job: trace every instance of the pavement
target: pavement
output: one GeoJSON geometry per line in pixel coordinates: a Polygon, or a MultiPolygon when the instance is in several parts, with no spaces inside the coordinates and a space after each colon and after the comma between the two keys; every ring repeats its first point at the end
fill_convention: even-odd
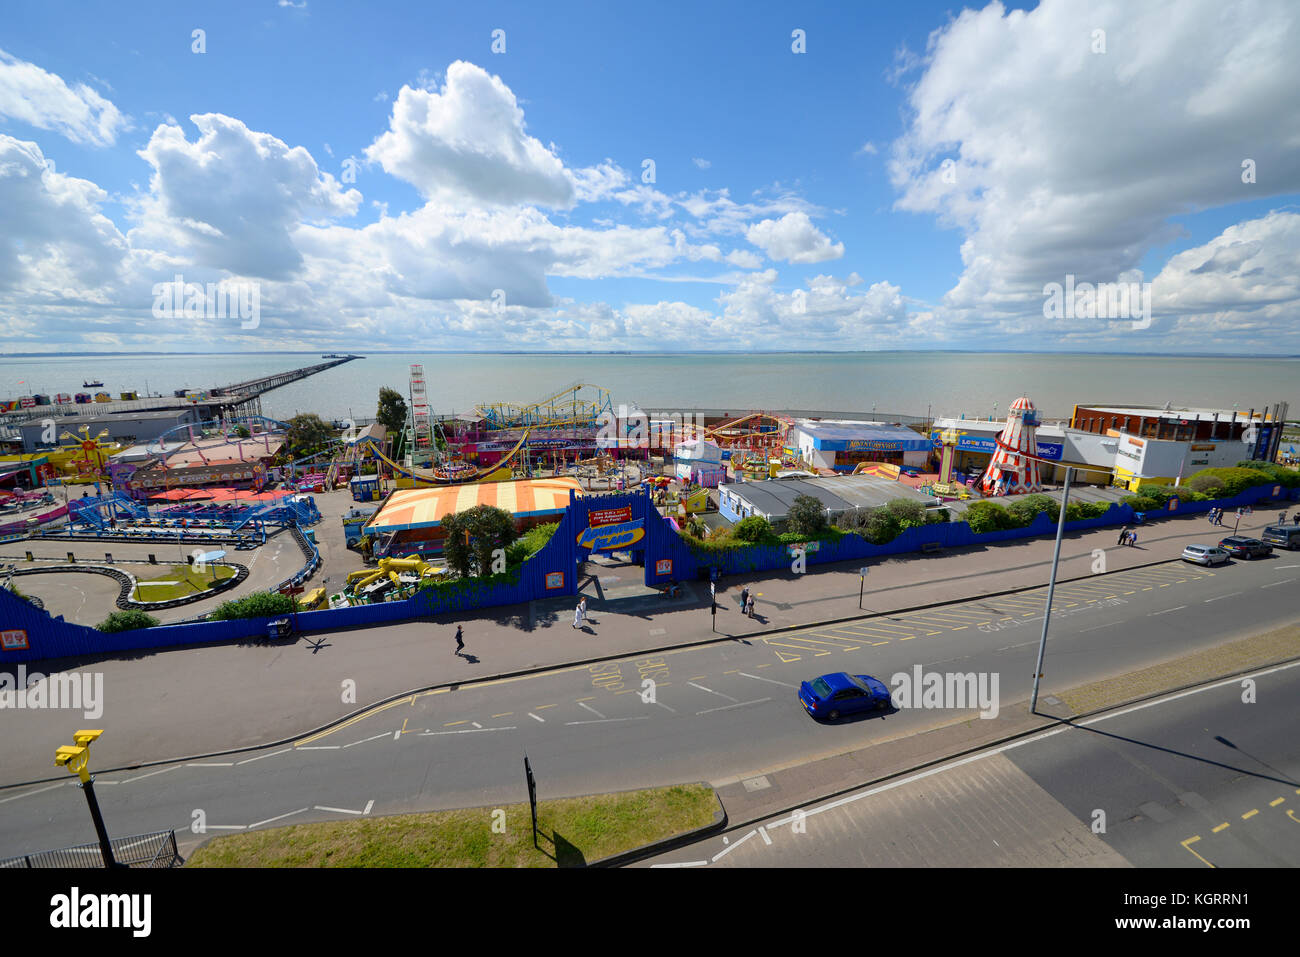
{"type": "MultiPolygon", "coordinates": [[[[274,645],[233,644],[135,652],[126,657],[71,659],[28,667],[27,672],[75,670],[102,674],[106,709],[100,725],[109,731],[95,746],[97,767],[104,769],[259,746],[295,738],[375,704],[417,690],[736,637],[765,634],[777,629],[873,615],[1044,585],[1054,549],[1051,537],[890,558],[869,567],[861,611],[856,563],[813,567],[807,575],[781,574],[720,581],[716,632],[709,612],[708,582],[688,583],[679,599],[663,599],[641,585],[641,568],[591,563],[581,592],[588,597],[588,622],[580,629],[571,628],[573,599],[544,601],[377,627],[314,633],[274,645]],[[745,584],[757,595],[757,616],[750,620],[739,612],[739,593],[745,584]],[[454,636],[457,624],[464,628],[465,650],[457,654],[454,636]]],[[[1186,543],[1215,543],[1232,529],[1212,527],[1203,517],[1181,516],[1141,527],[1138,547],[1116,546],[1116,528],[1067,535],[1062,548],[1060,579],[1079,579],[1177,558],[1186,543]]],[[[86,722],[79,713],[12,711],[5,717],[11,731],[0,755],[0,786],[50,776],[50,752],[86,722]]],[[[1240,531],[1256,533],[1276,515],[1262,507],[1244,521],[1240,531]]]]}

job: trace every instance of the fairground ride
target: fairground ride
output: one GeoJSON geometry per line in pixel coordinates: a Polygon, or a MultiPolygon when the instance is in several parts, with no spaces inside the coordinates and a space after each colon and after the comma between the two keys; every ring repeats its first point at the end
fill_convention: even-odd
{"type": "Polygon", "coordinates": [[[602,415],[614,416],[610,394],[607,389],[595,385],[576,383],[540,401],[524,405],[506,402],[482,404],[477,410],[484,420],[484,429],[496,431],[522,428],[599,427],[602,415]]]}

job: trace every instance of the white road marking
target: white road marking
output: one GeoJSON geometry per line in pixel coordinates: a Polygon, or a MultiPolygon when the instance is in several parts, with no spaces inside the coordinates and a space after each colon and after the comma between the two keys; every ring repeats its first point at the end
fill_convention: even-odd
{"type": "Polygon", "coordinates": [[[212,762],[208,763],[188,763],[185,767],[229,767],[234,766],[234,762],[212,762]]]}
{"type": "Polygon", "coordinates": [[[1283,584],[1287,584],[1296,580],[1297,579],[1288,579],[1282,581],[1268,584],[1260,586],[1262,588],[1274,587],[1283,584]]]}
{"type": "Polygon", "coordinates": [[[515,726],[504,727],[484,728],[476,729],[472,728],[447,731],[428,731],[420,732],[420,736],[429,736],[453,734],[475,733],[508,730],[517,730],[515,726]]]}
{"type": "Polygon", "coordinates": [[[596,715],[599,718],[604,718],[604,715],[588,705],[582,702],[578,702],[579,707],[581,707],[596,715]]]}
{"type": "MultiPolygon", "coordinates": [[[[1080,634],[1103,629],[1116,627],[1116,625],[1110,624],[1102,625],[1087,629],[1082,630],[1080,634]]],[[[1005,650],[1004,648],[999,650],[1005,650]]]]}
{"type": "Polygon", "coordinates": [[[723,697],[733,702],[737,700],[728,695],[721,693],[700,685],[692,681],[686,683],[700,690],[723,697]]]}
{"type": "Polygon", "coordinates": [[[1242,594],[1242,592],[1235,592],[1209,599],[1203,600],[1203,603],[1207,603],[1216,601],[1221,600],[1228,597],[1233,597],[1242,594]]]}
{"type": "Polygon", "coordinates": [[[696,713],[697,716],[718,711],[732,709],[748,705],[769,702],[773,699],[770,698],[764,698],[743,702],[739,702],[729,705],[697,712],[696,713]]]}
{"type": "Polygon", "coordinates": [[[375,803],[373,799],[368,801],[368,802],[363,812],[364,815],[368,815],[373,807],[374,803],[375,803]]]}
{"type": "Polygon", "coordinates": [[[246,759],[242,761],[236,762],[236,766],[240,766],[244,764],[253,762],[265,758],[287,753],[294,749],[290,748],[286,748],[271,754],[262,755],[252,758],[246,759]]]}
{"type": "Polygon", "coordinates": [[[537,715],[531,712],[527,712],[528,716],[534,719],[539,722],[545,723],[545,719],[544,719],[537,715]]]}
{"type": "Polygon", "coordinates": [[[760,825],[758,829],[759,834],[763,839],[766,845],[770,845],[773,843],[769,835],[764,827],[760,825]]]}
{"type": "Polygon", "coordinates": [[[707,866],[710,862],[707,860],[694,861],[650,865],[654,868],[677,868],[690,867],[707,866]]]}
{"type": "Polygon", "coordinates": [[[738,672],[738,674],[744,677],[776,684],[797,690],[798,686],[793,684],[750,674],[743,672],[738,672]]]}
{"type": "Polygon", "coordinates": [[[61,782],[49,785],[45,787],[0,799],[0,803],[4,803],[37,794],[57,788],[69,783],[70,782],[61,782]]]}
{"type": "Polygon", "coordinates": [[[306,811],[312,809],[309,807],[305,807],[300,809],[280,815],[252,824],[248,825],[248,829],[252,829],[262,825],[274,822],[306,811]]]}
{"type": "Polygon", "coordinates": [[[1179,610],[1185,609],[1188,606],[1184,605],[1182,606],[1178,606],[1162,611],[1154,613],[1149,614],[1148,616],[1156,616],[1161,615],[1179,610]]]}
{"type": "Polygon", "coordinates": [[[675,709],[657,700],[653,703],[671,712],[676,713],[676,709],[675,709]]]}
{"type": "MultiPolygon", "coordinates": [[[[332,745],[330,746],[301,746],[297,747],[297,750],[333,750],[342,748],[338,745],[332,745]]],[[[400,734],[400,729],[398,733],[400,734]]]]}
{"type": "Polygon", "coordinates": [[[393,740],[395,741],[399,740],[402,732],[402,728],[399,728],[394,731],[393,736],[393,740]]]}
{"type": "Polygon", "coordinates": [[[323,806],[314,806],[314,809],[319,810],[333,812],[356,815],[360,816],[365,814],[365,811],[361,811],[323,806]]]}
{"type": "MultiPolygon", "coordinates": [[[[715,862],[735,848],[740,846],[746,841],[757,833],[757,830],[752,830],[743,837],[738,840],[733,844],[729,844],[721,851],[712,857],[710,861],[715,862]]],[[[727,839],[724,836],[724,841],[727,839]]]]}
{"type": "Polygon", "coordinates": [[[363,743],[365,743],[387,736],[387,732],[382,733],[363,740],[353,742],[342,747],[345,749],[363,743]]]}
{"type": "Polygon", "coordinates": [[[573,725],[584,725],[596,723],[604,723],[635,720],[643,720],[648,719],[648,715],[641,715],[639,716],[612,718],[594,719],[565,722],[566,726],[573,725]]]}
{"type": "Polygon", "coordinates": [[[471,722],[471,723],[475,729],[482,729],[482,725],[477,722],[471,722]]]}
{"type": "Polygon", "coordinates": [[[177,769],[182,766],[177,765],[161,769],[145,774],[122,780],[120,783],[130,783],[170,771],[177,769]]]}

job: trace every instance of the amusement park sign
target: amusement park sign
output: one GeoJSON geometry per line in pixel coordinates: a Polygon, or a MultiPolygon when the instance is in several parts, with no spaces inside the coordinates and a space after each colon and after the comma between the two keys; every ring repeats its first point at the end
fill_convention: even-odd
{"type": "Polygon", "coordinates": [[[612,550],[625,548],[641,540],[645,536],[644,520],[643,519],[616,524],[585,528],[577,538],[577,546],[595,551],[602,550],[612,550]]]}

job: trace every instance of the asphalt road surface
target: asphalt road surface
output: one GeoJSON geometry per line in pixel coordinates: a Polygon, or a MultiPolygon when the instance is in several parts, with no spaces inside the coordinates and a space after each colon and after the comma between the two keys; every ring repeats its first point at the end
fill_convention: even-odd
{"type": "Polygon", "coordinates": [[[1295,735],[1296,702],[1300,700],[1300,664],[1265,670],[1254,681],[1255,702],[1246,703],[1242,679],[1230,680],[1094,718],[926,771],[767,819],[642,863],[654,867],[811,867],[986,866],[1294,867],[1300,864],[1300,736],[1295,735]]]}
{"type": "MultiPolygon", "coordinates": [[[[977,713],[908,709],[833,725],[815,723],[801,709],[794,694],[800,681],[831,670],[875,674],[884,680],[919,663],[927,670],[997,673],[1001,707],[1028,697],[1042,615],[1044,589],[938,609],[749,640],[734,640],[697,648],[431,692],[398,701],[291,747],[98,776],[97,789],[108,826],[115,836],[176,827],[184,848],[211,834],[288,823],[442,807],[488,806],[525,799],[521,756],[530,755],[542,798],[696,780],[721,784],[926,730],[977,713]],[[208,834],[193,833],[191,822],[206,819],[208,834]]],[[[1295,621],[1294,598],[1300,563],[1286,555],[1208,570],[1176,562],[1104,576],[1058,588],[1046,664],[1045,695],[1216,644],[1226,637],[1260,631],[1295,621]]],[[[0,857],[95,840],[83,800],[71,781],[0,791],[0,857]]]]}

